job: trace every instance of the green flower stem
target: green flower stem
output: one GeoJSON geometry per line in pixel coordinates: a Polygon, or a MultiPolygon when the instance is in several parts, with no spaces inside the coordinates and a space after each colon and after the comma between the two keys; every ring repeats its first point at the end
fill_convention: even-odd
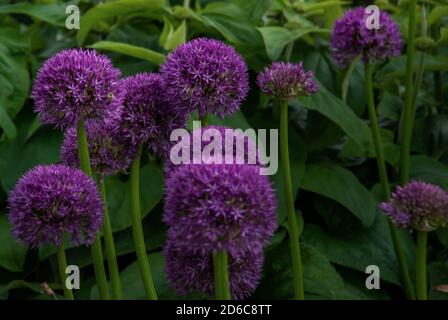
{"type": "MultiPolygon", "coordinates": [[[[377,161],[377,166],[384,195],[388,200],[390,197],[390,186],[388,178],[384,153],[376,112],[373,94],[372,75],[372,66],[370,62],[366,60],[365,65],[365,88],[367,96],[369,114],[371,126],[372,136],[374,144],[377,161]]],[[[415,299],[414,291],[412,287],[412,284],[405,257],[396,228],[389,219],[389,228],[398,262],[406,294],[409,299],[415,299]]]]}
{"type": "Polygon", "coordinates": [[[147,254],[145,244],[143,230],[141,220],[140,195],[140,165],[142,150],[142,146],[140,145],[136,156],[131,166],[130,177],[130,205],[132,220],[132,229],[138,264],[144,287],[149,300],[157,300],[157,296],[151,273],[147,254]]]}
{"type": "Polygon", "coordinates": [[[58,266],[61,284],[63,289],[64,295],[67,300],[74,300],[74,298],[72,290],[71,290],[66,287],[66,283],[67,275],[65,272],[67,267],[67,263],[66,258],[64,245],[62,240],[60,247],[59,245],[57,248],[57,256],[58,266]]]}
{"type": "Polygon", "coordinates": [[[215,295],[216,299],[221,300],[231,300],[231,296],[230,292],[228,272],[228,255],[226,251],[222,250],[214,253],[213,257],[214,267],[215,291],[215,295]]]}
{"type": "Polygon", "coordinates": [[[103,231],[105,243],[105,247],[106,251],[112,288],[112,292],[114,300],[120,300],[122,297],[122,293],[120,277],[114,241],[112,228],[107,204],[106,188],[105,187],[104,177],[99,177],[99,186],[104,206],[103,231]]]}
{"type": "Polygon", "coordinates": [[[288,118],[288,105],[287,101],[280,101],[281,114],[280,123],[280,138],[281,160],[282,170],[284,183],[287,212],[287,217],[289,237],[294,280],[294,298],[298,300],[304,300],[304,292],[303,275],[299,237],[299,228],[295,212],[294,203],[294,197],[292,187],[290,166],[289,159],[288,132],[288,127],[289,123],[288,118]]]}
{"type": "Polygon", "coordinates": [[[207,113],[202,117],[200,117],[201,125],[202,128],[204,128],[208,126],[209,121],[209,117],[207,113]]]}
{"type": "Polygon", "coordinates": [[[409,32],[408,36],[406,74],[406,82],[405,103],[399,130],[399,142],[401,145],[400,168],[400,183],[403,185],[409,181],[410,161],[410,148],[412,135],[413,117],[413,111],[412,100],[413,90],[417,89],[413,87],[414,65],[415,42],[416,24],[416,6],[417,0],[411,0],[409,8],[409,24],[408,28],[409,32]]]}
{"type": "Polygon", "coordinates": [[[417,298],[419,300],[427,300],[427,276],[426,263],[427,241],[427,236],[428,236],[427,232],[421,231],[417,231],[417,240],[416,263],[416,276],[417,298]]]}
{"type": "MultiPolygon", "coordinates": [[[[96,238],[91,247],[92,263],[93,261],[95,275],[97,284],[99,289],[100,297],[104,300],[110,300],[110,295],[105,270],[103,262],[104,261],[102,252],[101,239],[99,232],[97,232],[96,238]]],[[[80,120],[77,126],[78,148],[78,154],[81,168],[87,175],[92,176],[92,171],[90,165],[90,159],[89,155],[87,137],[84,126],[84,122],[80,120]]]]}

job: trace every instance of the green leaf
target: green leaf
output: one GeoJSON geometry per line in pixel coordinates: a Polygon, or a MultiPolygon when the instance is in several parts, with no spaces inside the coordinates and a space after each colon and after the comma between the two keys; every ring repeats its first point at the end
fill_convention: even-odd
{"type": "Polygon", "coordinates": [[[445,17],[448,16],[448,5],[444,5],[442,6],[435,6],[431,11],[428,16],[427,21],[428,25],[430,26],[438,22],[445,17]]]}
{"type": "Polygon", "coordinates": [[[4,45],[9,49],[13,51],[24,51],[28,49],[29,45],[29,34],[21,32],[15,28],[0,26],[0,43],[4,45]]]}
{"type": "Polygon", "coordinates": [[[411,180],[418,180],[438,185],[448,191],[448,167],[440,162],[424,155],[416,155],[411,157],[410,170],[410,174],[411,180]]]}
{"type": "Polygon", "coordinates": [[[368,150],[371,144],[371,133],[367,124],[355,114],[351,108],[340,99],[327,90],[321,83],[318,92],[312,96],[299,98],[295,103],[308,109],[317,111],[335,123],[364,150],[368,150]]]}
{"type": "Polygon", "coordinates": [[[159,65],[164,62],[165,56],[158,52],[145,48],[118,42],[108,41],[101,41],[89,46],[90,48],[113,51],[141,59],[146,60],[152,63],[159,65]]]}
{"type": "Polygon", "coordinates": [[[255,22],[258,22],[263,16],[269,8],[271,4],[272,0],[232,0],[232,2],[236,4],[239,8],[240,7],[243,12],[247,14],[249,18],[255,22]]]}
{"type": "Polygon", "coordinates": [[[274,27],[263,27],[257,28],[260,32],[263,38],[266,50],[266,52],[271,60],[275,60],[279,58],[283,51],[286,45],[293,41],[293,37],[291,33],[288,29],[282,27],[278,27],[272,26],[274,27]]]}
{"type": "MultiPolygon", "coordinates": [[[[367,229],[355,230],[352,232],[336,236],[329,235],[320,227],[316,225],[306,224],[302,238],[304,242],[313,246],[324,254],[334,263],[357,270],[364,273],[367,266],[372,265],[377,265],[381,271],[381,279],[395,284],[400,285],[400,281],[398,267],[386,217],[383,215],[378,215],[373,225],[367,229]]],[[[401,241],[409,262],[413,257],[413,247],[412,240],[407,232],[400,232],[401,241]]],[[[409,263],[411,275],[413,272],[413,263],[409,263]]]]}
{"type": "Polygon", "coordinates": [[[159,37],[159,44],[161,47],[165,47],[166,42],[168,38],[172,36],[173,31],[173,27],[169,19],[165,16],[164,17],[164,26],[161,33],[159,37]]]}
{"type": "Polygon", "coordinates": [[[170,50],[174,49],[178,46],[186,42],[186,35],[187,29],[185,20],[183,20],[181,24],[179,26],[172,34],[173,35],[169,35],[164,45],[165,50],[170,50]]]}
{"type": "Polygon", "coordinates": [[[9,224],[7,216],[3,214],[0,214],[0,244],[1,242],[0,251],[0,266],[13,272],[19,272],[23,271],[23,267],[25,259],[27,252],[26,246],[22,245],[12,238],[11,233],[11,225],[9,224]]]}
{"type": "Polygon", "coordinates": [[[14,140],[15,139],[17,134],[17,130],[13,122],[10,118],[3,104],[0,104],[0,128],[4,131],[6,135],[10,140],[14,140]]]}
{"type": "Polygon", "coordinates": [[[26,63],[24,60],[4,52],[0,51],[0,104],[2,108],[5,108],[10,118],[14,118],[23,106],[27,98],[30,85],[30,79],[26,63]]]}
{"type": "Polygon", "coordinates": [[[320,194],[333,200],[341,204],[353,213],[362,223],[365,227],[369,227],[374,222],[377,211],[377,205],[371,193],[363,186],[352,172],[342,167],[331,164],[308,164],[306,168],[305,174],[300,184],[300,188],[309,191],[320,194]]]}
{"type": "Polygon", "coordinates": [[[100,3],[87,11],[86,13],[81,16],[80,25],[81,27],[77,34],[78,45],[82,46],[88,34],[93,27],[99,23],[118,18],[123,19],[127,17],[135,16],[155,18],[159,18],[163,12],[165,4],[165,0],[116,0],[118,1],[100,3]]]}
{"type": "Polygon", "coordinates": [[[24,2],[14,4],[0,5],[0,14],[24,14],[45,22],[62,27],[65,27],[65,21],[68,15],[65,12],[67,4],[33,4],[24,2]]]}

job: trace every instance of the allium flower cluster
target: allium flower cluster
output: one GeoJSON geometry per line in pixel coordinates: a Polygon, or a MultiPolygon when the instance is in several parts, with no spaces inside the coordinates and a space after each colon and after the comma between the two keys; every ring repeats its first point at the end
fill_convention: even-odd
{"type": "Polygon", "coordinates": [[[166,99],[172,104],[177,104],[179,109],[186,109],[191,112],[197,109],[201,117],[208,113],[223,116],[233,114],[238,108],[247,95],[249,88],[247,67],[243,59],[234,48],[217,40],[203,38],[199,38],[188,42],[176,48],[167,58],[161,68],[161,72],[167,84],[166,99]]]}
{"type": "Polygon", "coordinates": [[[95,240],[96,231],[102,226],[103,204],[94,181],[80,170],[61,165],[40,165],[29,171],[19,180],[9,195],[8,201],[9,211],[9,220],[13,226],[12,233],[14,237],[34,248],[42,244],[53,244],[57,246],[61,244],[65,233],[70,234],[73,244],[90,244],[95,240]]]}
{"type": "Polygon", "coordinates": [[[60,52],[45,61],[37,74],[32,92],[35,103],[35,111],[39,113],[40,120],[45,124],[50,124],[62,129],[76,126],[79,121],[97,120],[114,121],[120,117],[122,95],[119,85],[120,70],[114,68],[109,58],[93,50],[77,49],[69,49],[60,52]]]}
{"type": "Polygon", "coordinates": [[[301,96],[308,96],[318,92],[318,84],[313,78],[313,71],[304,72],[302,63],[297,64],[280,62],[274,62],[260,73],[257,78],[257,82],[263,93],[278,100],[291,100],[301,96]]]}
{"type": "Polygon", "coordinates": [[[379,207],[394,223],[404,228],[408,228],[423,231],[430,231],[448,225],[448,193],[439,187],[428,183],[417,181],[413,181],[402,187],[397,187],[396,191],[392,194],[391,199],[387,202],[381,203],[379,207]]]}
{"type": "MultiPolygon", "coordinates": [[[[163,251],[166,258],[166,270],[168,281],[178,294],[185,295],[196,290],[210,296],[214,296],[214,278],[213,259],[211,254],[207,252],[194,252],[187,250],[183,247],[176,247],[177,241],[173,241],[168,239],[163,251]]],[[[236,258],[232,256],[229,257],[228,268],[230,292],[235,299],[243,299],[249,296],[256,288],[259,282],[263,264],[263,252],[258,250],[247,250],[236,258]]]]}
{"type": "Polygon", "coordinates": [[[120,133],[135,146],[142,144],[146,144],[151,152],[161,155],[165,155],[168,151],[170,145],[169,138],[172,130],[184,127],[189,114],[186,110],[179,110],[175,108],[169,103],[162,100],[166,87],[165,82],[159,74],[153,73],[142,73],[124,79],[122,84],[126,93],[123,102],[123,109],[121,123],[120,133]]]}
{"type": "MultiPolygon", "coordinates": [[[[86,129],[91,166],[94,172],[102,176],[109,176],[114,175],[120,172],[126,172],[133,160],[137,151],[136,147],[128,141],[123,136],[114,126],[110,126],[100,123],[87,123],[86,129]]],[[[76,127],[66,130],[63,143],[61,147],[61,151],[60,156],[63,163],[69,166],[79,168],[79,163],[77,133],[76,127]]]]}
{"type": "MultiPolygon", "coordinates": [[[[166,270],[169,281],[180,295],[196,290],[208,294],[213,293],[213,253],[225,249],[229,256],[229,277],[231,293],[234,298],[245,298],[254,290],[258,283],[263,259],[262,250],[276,229],[276,198],[268,177],[259,174],[260,164],[227,164],[207,163],[203,161],[198,164],[183,164],[167,170],[165,205],[164,210],[164,221],[169,226],[167,243],[164,250],[167,266],[166,270]],[[182,276],[186,269],[191,270],[182,276]]],[[[213,127],[218,131],[225,135],[225,127],[213,127]]]]}
{"type": "Polygon", "coordinates": [[[346,11],[344,16],[336,21],[332,32],[331,41],[332,54],[335,61],[342,66],[347,66],[360,54],[364,61],[370,60],[375,61],[377,60],[382,61],[389,57],[394,57],[400,54],[402,46],[402,40],[400,31],[397,25],[385,11],[380,11],[379,24],[379,29],[372,28],[368,28],[366,22],[368,15],[363,7],[358,7],[354,9],[346,11]]]}

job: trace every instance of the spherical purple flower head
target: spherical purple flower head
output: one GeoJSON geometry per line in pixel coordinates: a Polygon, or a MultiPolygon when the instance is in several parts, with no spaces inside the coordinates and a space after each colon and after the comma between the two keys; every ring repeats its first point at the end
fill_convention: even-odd
{"type": "Polygon", "coordinates": [[[197,108],[201,117],[208,113],[219,115],[223,117],[234,113],[248,94],[249,87],[247,67],[243,59],[234,48],[218,40],[198,38],[181,45],[170,54],[161,68],[161,72],[168,86],[165,97],[170,102],[178,105],[178,109],[187,109],[190,113],[197,108]]]}
{"type": "Polygon", "coordinates": [[[14,237],[32,247],[36,247],[40,244],[53,244],[57,246],[61,244],[65,233],[69,234],[74,244],[90,244],[94,241],[96,232],[102,226],[103,204],[94,181],[80,170],[61,165],[40,165],[27,172],[18,182],[9,195],[8,201],[9,211],[9,220],[13,226],[12,233],[14,237]]]}
{"type": "Polygon", "coordinates": [[[281,100],[291,100],[301,96],[308,96],[318,92],[318,84],[313,78],[313,72],[309,71],[305,72],[303,69],[302,63],[297,64],[280,62],[273,62],[270,66],[266,67],[257,77],[257,82],[263,93],[276,99],[281,100]]]}
{"type": "Polygon", "coordinates": [[[394,57],[400,54],[402,46],[402,40],[400,31],[397,25],[385,11],[380,11],[379,22],[379,29],[371,28],[367,28],[366,20],[369,15],[363,7],[359,7],[347,11],[344,16],[336,21],[332,32],[331,41],[332,54],[335,61],[342,66],[346,66],[352,62],[358,55],[362,55],[363,61],[369,60],[373,61],[377,60],[381,61],[389,57],[394,57]]]}
{"type": "Polygon", "coordinates": [[[379,207],[385,214],[389,216],[394,223],[404,228],[410,228],[422,231],[429,231],[448,225],[448,193],[437,186],[422,182],[417,181],[413,181],[402,187],[398,187],[388,202],[381,203],[379,207]]]}
{"type": "MultiPolygon", "coordinates": [[[[102,176],[114,175],[120,172],[126,172],[135,156],[137,151],[135,146],[130,143],[113,127],[98,123],[87,123],[86,130],[88,141],[91,166],[94,172],[102,176]]],[[[79,168],[79,161],[77,143],[77,132],[76,128],[70,128],[66,130],[63,143],[61,147],[61,151],[60,156],[63,163],[69,166],[79,168]]]]}
{"type": "Polygon", "coordinates": [[[233,163],[242,164],[252,164],[261,166],[259,151],[256,142],[256,136],[246,135],[244,131],[240,129],[234,129],[221,126],[210,125],[204,128],[195,129],[189,134],[185,129],[185,136],[179,137],[179,141],[174,141],[170,153],[170,158],[165,163],[165,172],[167,176],[176,166],[182,166],[183,162],[179,164],[174,161],[173,157],[183,157],[183,151],[188,149],[189,155],[189,163],[197,164],[202,163],[207,164],[214,163],[218,164],[227,163],[226,156],[230,155],[229,158],[233,163]],[[197,147],[194,145],[198,143],[197,147]]]}
{"type": "Polygon", "coordinates": [[[156,154],[165,156],[169,149],[169,139],[171,132],[175,129],[184,127],[188,117],[188,112],[181,112],[162,99],[163,92],[166,90],[165,82],[159,74],[153,73],[142,73],[127,78],[123,80],[123,86],[126,93],[123,103],[123,109],[120,132],[126,138],[128,138],[133,145],[147,144],[150,151],[156,154]]]}
{"type": "Polygon", "coordinates": [[[260,250],[269,240],[276,228],[276,200],[274,191],[267,176],[259,174],[259,166],[244,164],[191,164],[177,167],[166,179],[165,187],[166,193],[163,221],[170,227],[168,233],[171,238],[179,243],[185,243],[186,247],[192,251],[211,252],[215,250],[225,250],[235,257],[245,250],[260,250]]]}
{"type": "MultiPolygon", "coordinates": [[[[214,285],[213,252],[197,252],[191,251],[183,246],[179,246],[177,241],[168,238],[163,250],[166,260],[165,270],[168,282],[175,290],[178,295],[185,295],[197,291],[210,296],[214,296],[214,285]]],[[[229,255],[228,262],[229,283],[231,294],[234,299],[243,299],[249,297],[258,285],[263,264],[263,254],[261,250],[247,250],[236,257],[229,255]]]]}
{"type": "Polygon", "coordinates": [[[42,123],[53,125],[61,129],[76,126],[80,120],[102,120],[106,121],[119,119],[122,100],[122,95],[119,85],[120,70],[114,68],[109,58],[93,50],[77,49],[68,49],[60,52],[45,61],[37,74],[32,92],[35,103],[35,111],[39,113],[42,123]]]}

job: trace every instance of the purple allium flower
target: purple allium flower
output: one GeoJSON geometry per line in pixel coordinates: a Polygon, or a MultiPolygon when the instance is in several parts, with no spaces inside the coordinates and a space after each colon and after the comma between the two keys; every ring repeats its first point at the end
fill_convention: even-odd
{"type": "Polygon", "coordinates": [[[73,243],[78,244],[90,244],[95,240],[96,231],[102,226],[103,210],[103,204],[94,181],[80,170],[61,165],[40,165],[27,172],[17,183],[9,195],[8,201],[9,213],[9,220],[13,226],[12,233],[14,237],[34,248],[42,244],[53,244],[57,246],[61,244],[65,233],[69,234],[73,243]]]}
{"type": "Polygon", "coordinates": [[[385,11],[380,11],[379,24],[379,29],[371,28],[367,28],[366,21],[368,15],[363,7],[359,7],[347,11],[344,16],[336,21],[332,32],[331,41],[332,54],[335,61],[341,66],[345,66],[351,63],[358,55],[362,55],[363,61],[372,60],[370,61],[380,60],[384,60],[388,57],[394,57],[400,54],[402,46],[402,40],[400,31],[397,25],[385,11]]]}
{"type": "MultiPolygon", "coordinates": [[[[221,126],[210,125],[204,128],[195,129],[190,133],[186,133],[186,137],[182,137],[179,142],[173,142],[177,145],[171,148],[171,152],[178,156],[184,156],[178,149],[184,150],[189,150],[190,154],[189,162],[194,164],[201,163],[207,164],[212,163],[224,163],[226,160],[226,155],[229,154],[235,164],[252,164],[261,166],[259,151],[256,144],[256,137],[251,137],[245,134],[243,130],[230,128],[221,126]],[[202,152],[195,153],[196,148],[194,146],[196,139],[199,143],[197,150],[202,152]],[[226,151],[226,148],[232,148],[232,153],[226,151]],[[219,148],[214,148],[214,146],[219,146],[219,148]]],[[[175,164],[168,160],[165,163],[165,169],[166,175],[170,174],[171,170],[178,166],[182,166],[184,164],[175,164]]]]}
{"type": "Polygon", "coordinates": [[[162,100],[163,93],[166,89],[165,82],[159,74],[153,73],[142,73],[127,78],[123,80],[123,86],[126,92],[123,104],[123,110],[120,131],[123,137],[128,138],[133,145],[147,144],[150,151],[159,155],[165,155],[168,151],[170,145],[169,140],[172,130],[184,127],[188,117],[188,112],[180,112],[170,104],[162,100]]]}
{"type": "Polygon", "coordinates": [[[167,83],[166,99],[172,103],[177,104],[179,109],[187,109],[190,113],[197,108],[201,117],[208,113],[224,116],[232,114],[239,108],[242,101],[246,98],[249,88],[247,67],[243,59],[234,48],[220,41],[206,38],[199,38],[188,42],[176,48],[167,58],[161,68],[161,72],[167,83]]]}
{"type": "MultiPolygon", "coordinates": [[[[102,176],[107,176],[114,175],[120,172],[126,172],[133,160],[137,151],[135,146],[130,143],[113,127],[109,127],[99,123],[87,123],[86,130],[88,141],[91,166],[94,172],[102,176]]],[[[63,143],[61,147],[61,151],[60,156],[63,163],[69,166],[79,168],[79,161],[77,143],[77,132],[76,128],[70,128],[66,130],[63,143]]]]}
{"type": "Polygon", "coordinates": [[[280,62],[273,62],[272,65],[267,67],[258,75],[257,80],[259,86],[265,94],[279,100],[291,100],[301,96],[308,96],[318,92],[318,84],[313,78],[313,71],[304,72],[302,63],[297,64],[280,62]]]}
{"type": "Polygon", "coordinates": [[[179,166],[171,172],[167,178],[165,185],[166,194],[164,212],[164,222],[170,226],[168,233],[171,239],[179,243],[185,243],[189,250],[207,252],[225,250],[236,258],[242,250],[260,250],[268,241],[276,229],[276,200],[274,191],[267,176],[259,174],[259,166],[244,164],[191,164],[179,166]]]}
{"type": "Polygon", "coordinates": [[[121,74],[119,70],[114,68],[109,58],[93,50],[77,49],[68,49],[60,52],[45,61],[37,74],[32,92],[35,103],[35,111],[39,113],[42,123],[53,125],[61,129],[76,126],[80,120],[111,120],[119,118],[122,100],[122,94],[119,88],[119,78],[121,74]]]}
{"type": "Polygon", "coordinates": [[[429,231],[448,225],[448,193],[439,187],[431,184],[418,181],[413,181],[402,187],[397,187],[396,191],[392,194],[391,199],[387,202],[382,203],[378,206],[385,214],[389,216],[394,223],[404,228],[410,228],[422,231],[429,231]]]}
{"type": "MultiPolygon", "coordinates": [[[[178,295],[185,295],[197,291],[210,296],[214,296],[214,282],[213,253],[209,252],[194,252],[190,251],[184,246],[177,246],[177,241],[168,239],[164,248],[164,254],[166,258],[166,264],[165,269],[168,282],[175,290],[178,295]]],[[[263,263],[263,254],[261,250],[248,250],[235,257],[229,254],[228,261],[229,284],[231,294],[234,299],[243,299],[248,297],[256,288],[259,282],[263,263]]]]}

